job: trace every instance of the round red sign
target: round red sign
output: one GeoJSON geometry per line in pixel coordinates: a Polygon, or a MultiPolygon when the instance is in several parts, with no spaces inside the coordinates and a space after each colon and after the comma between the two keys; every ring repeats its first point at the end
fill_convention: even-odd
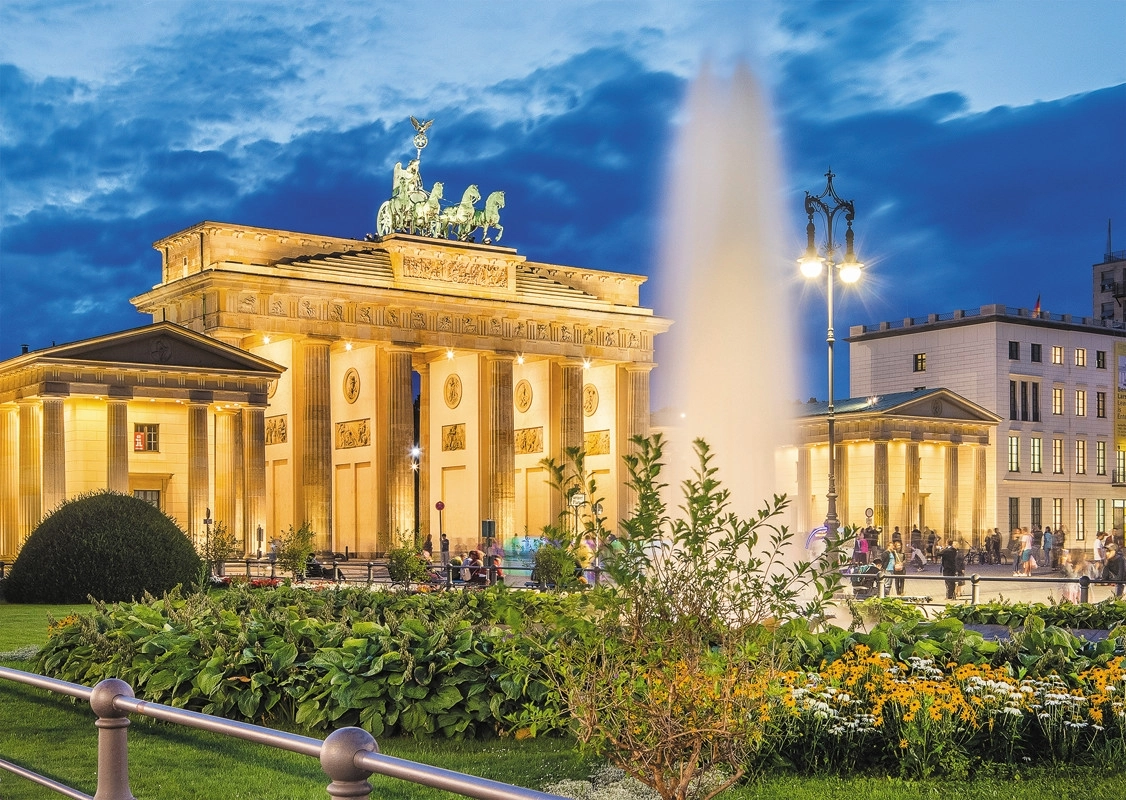
{"type": "Polygon", "coordinates": [[[443,502],[439,500],[435,504],[435,506],[436,510],[441,511],[443,510],[445,506],[443,502]]]}

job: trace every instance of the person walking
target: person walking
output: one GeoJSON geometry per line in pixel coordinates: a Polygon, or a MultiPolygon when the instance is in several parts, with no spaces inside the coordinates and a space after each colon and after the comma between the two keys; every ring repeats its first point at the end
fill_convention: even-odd
{"type": "Polygon", "coordinates": [[[1058,567],[1058,564],[1052,564],[1052,557],[1054,542],[1054,537],[1051,528],[1045,525],[1042,535],[1042,552],[1041,563],[1049,566],[1058,567]]]}
{"type": "Polygon", "coordinates": [[[884,568],[889,577],[885,581],[885,594],[889,594],[892,586],[892,576],[894,576],[896,594],[901,596],[904,592],[906,565],[903,552],[899,543],[893,542],[888,552],[884,568]]]}
{"type": "Polygon", "coordinates": [[[1033,556],[1033,540],[1032,535],[1026,527],[1022,529],[1014,529],[1013,533],[1014,537],[1019,537],[1020,545],[1019,568],[1014,572],[1014,576],[1018,576],[1031,577],[1034,563],[1033,556]]]}
{"type": "MultiPolygon", "coordinates": [[[[938,553],[942,575],[952,577],[957,575],[957,557],[958,553],[957,549],[951,541],[947,546],[939,548],[938,553]]],[[[954,600],[956,597],[956,581],[952,579],[945,580],[946,590],[946,600],[954,600]]]]}
{"type": "Polygon", "coordinates": [[[1126,584],[1126,559],[1119,548],[1112,543],[1107,549],[1107,559],[1102,571],[1101,580],[1106,581],[1115,581],[1114,595],[1119,598],[1123,597],[1124,584],[1126,584]]]}

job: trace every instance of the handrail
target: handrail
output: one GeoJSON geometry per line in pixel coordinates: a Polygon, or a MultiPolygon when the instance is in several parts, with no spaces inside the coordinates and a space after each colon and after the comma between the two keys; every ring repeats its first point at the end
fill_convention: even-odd
{"type": "MultiPolygon", "coordinates": [[[[369,798],[372,791],[368,778],[374,773],[440,789],[480,800],[562,800],[558,796],[381,754],[375,739],[365,730],[353,727],[338,729],[322,740],[138,699],[128,684],[117,679],[105,679],[92,688],[6,667],[0,666],[0,678],[89,701],[98,719],[98,779],[97,800],[135,800],[129,788],[126,731],[130,713],[249,741],[320,759],[323,770],[331,780],[327,793],[332,797],[369,798]]],[[[0,767],[61,794],[81,800],[95,800],[90,796],[0,758],[0,767]]]]}

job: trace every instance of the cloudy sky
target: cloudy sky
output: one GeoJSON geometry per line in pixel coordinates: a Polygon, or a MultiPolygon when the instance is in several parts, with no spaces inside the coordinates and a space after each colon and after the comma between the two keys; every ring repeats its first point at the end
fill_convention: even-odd
{"type": "MultiPolygon", "coordinates": [[[[160,279],[155,240],[205,219],[360,238],[374,229],[374,210],[388,194],[392,164],[411,158],[409,115],[436,119],[422,165],[425,181],[507,191],[504,241],[532,259],[657,275],[669,147],[676,138],[685,91],[704,64],[721,77],[745,61],[771,95],[783,178],[779,196],[796,256],[804,246],[803,192],[820,192],[831,164],[839,194],[856,202],[859,254],[870,266],[861,289],[838,306],[837,327],[998,303],[1068,313],[1091,315],[1090,268],[1105,251],[1108,219],[1115,220],[1115,249],[1126,249],[1126,15],[1124,0],[999,0],[855,2],[638,0],[623,2],[469,0],[418,2],[79,2],[3,0],[0,6],[0,357],[145,323],[127,301],[160,279]]],[[[814,292],[800,297],[799,394],[824,397],[824,303],[814,292]]],[[[658,305],[661,290],[651,279],[642,300],[658,305]]],[[[847,393],[847,369],[841,369],[837,396],[847,393]]],[[[780,280],[796,268],[779,263],[780,280]]]]}

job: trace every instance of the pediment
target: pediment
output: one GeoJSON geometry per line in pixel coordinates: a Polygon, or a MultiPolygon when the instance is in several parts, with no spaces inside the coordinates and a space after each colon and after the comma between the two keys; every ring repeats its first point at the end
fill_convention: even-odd
{"type": "Polygon", "coordinates": [[[888,408],[884,412],[887,416],[929,418],[972,422],[995,423],[999,421],[998,417],[987,410],[953,392],[946,390],[939,390],[888,408]]]}
{"type": "Polygon", "coordinates": [[[207,371],[235,371],[280,374],[281,368],[267,360],[171,323],[163,322],[139,328],[51,348],[38,354],[48,359],[75,362],[88,362],[126,367],[183,368],[207,371]]]}

